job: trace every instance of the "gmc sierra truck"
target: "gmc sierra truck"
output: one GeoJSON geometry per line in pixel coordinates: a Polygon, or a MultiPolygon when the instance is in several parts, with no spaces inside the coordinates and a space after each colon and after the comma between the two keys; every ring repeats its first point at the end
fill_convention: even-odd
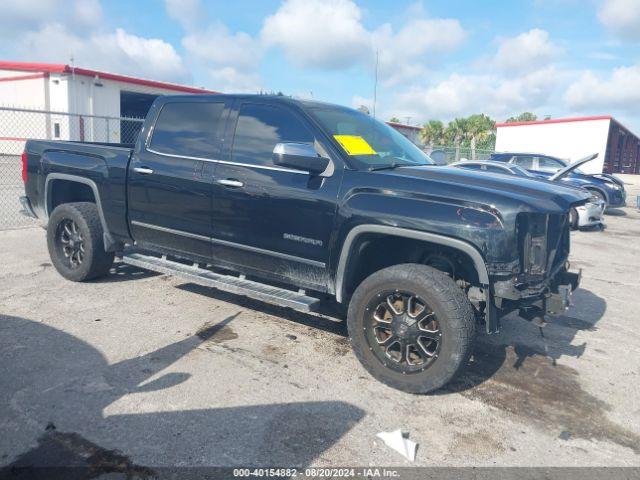
{"type": "Polygon", "coordinates": [[[344,107],[277,96],[222,95],[158,97],[150,110],[135,145],[28,140],[23,157],[24,209],[46,225],[48,248],[53,265],[64,278],[78,282],[109,274],[116,253],[127,264],[182,277],[193,282],[311,313],[327,300],[344,305],[350,340],[357,358],[374,377],[393,387],[415,393],[430,392],[447,384],[465,365],[470,357],[477,323],[491,333],[499,331],[501,317],[514,310],[527,320],[541,323],[546,316],[564,310],[580,276],[569,271],[569,210],[590,200],[587,192],[541,180],[481,173],[433,164],[429,157],[397,131],[363,113],[344,107]]]}

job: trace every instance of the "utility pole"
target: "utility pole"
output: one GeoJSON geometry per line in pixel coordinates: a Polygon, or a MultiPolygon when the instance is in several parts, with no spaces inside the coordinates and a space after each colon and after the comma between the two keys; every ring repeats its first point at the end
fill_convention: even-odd
{"type": "Polygon", "coordinates": [[[375,67],[374,82],[373,103],[373,117],[375,120],[376,116],[376,112],[377,94],[378,72],[379,51],[380,50],[376,49],[376,56],[375,67]]]}

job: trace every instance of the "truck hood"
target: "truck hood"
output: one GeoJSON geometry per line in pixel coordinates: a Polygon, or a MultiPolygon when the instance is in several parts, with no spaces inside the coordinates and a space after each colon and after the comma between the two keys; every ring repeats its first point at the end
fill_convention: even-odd
{"type": "MultiPolygon", "coordinates": [[[[523,177],[485,172],[478,172],[452,167],[435,165],[398,168],[394,170],[381,172],[397,178],[403,177],[409,179],[422,179],[434,182],[447,189],[447,194],[461,197],[468,201],[499,206],[501,201],[509,203],[511,208],[514,202],[528,206],[530,210],[543,211],[568,211],[571,206],[587,202],[591,195],[584,189],[539,178],[523,177]]],[[[432,193],[432,189],[426,188],[424,193],[432,193]]]]}

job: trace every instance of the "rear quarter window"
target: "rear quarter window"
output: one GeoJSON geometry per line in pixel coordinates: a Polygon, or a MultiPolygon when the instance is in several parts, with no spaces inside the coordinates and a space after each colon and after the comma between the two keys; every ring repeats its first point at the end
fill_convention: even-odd
{"type": "Polygon", "coordinates": [[[186,102],[182,103],[167,103],[162,108],[155,124],[151,140],[148,148],[159,153],[174,155],[211,158],[217,154],[220,148],[221,137],[222,117],[225,105],[223,102],[186,102]]]}

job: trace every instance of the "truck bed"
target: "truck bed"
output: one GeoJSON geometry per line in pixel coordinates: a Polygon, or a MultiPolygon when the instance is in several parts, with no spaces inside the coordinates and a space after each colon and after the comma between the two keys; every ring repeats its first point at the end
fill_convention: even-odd
{"type": "Polygon", "coordinates": [[[25,147],[27,158],[27,178],[25,184],[25,190],[34,213],[45,222],[57,202],[48,192],[51,188],[51,182],[63,182],[70,177],[80,177],[86,180],[86,184],[97,190],[105,221],[114,239],[129,237],[126,219],[126,182],[127,168],[133,147],[133,144],[123,144],[92,142],[79,142],[36,140],[28,140],[25,147]]]}

